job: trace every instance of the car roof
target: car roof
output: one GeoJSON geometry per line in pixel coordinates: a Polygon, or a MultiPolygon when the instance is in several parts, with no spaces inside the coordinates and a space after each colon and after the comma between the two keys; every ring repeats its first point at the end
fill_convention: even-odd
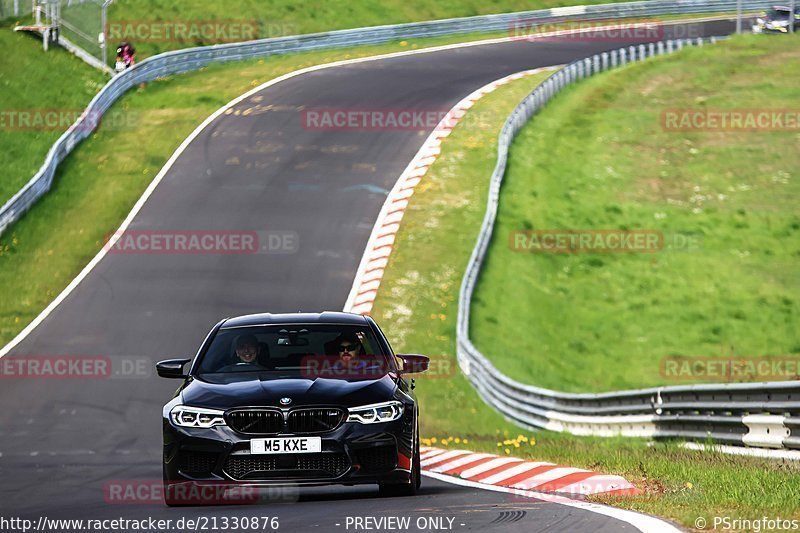
{"type": "Polygon", "coordinates": [[[220,328],[229,328],[262,325],[281,325],[304,324],[336,324],[367,325],[368,322],[365,316],[358,314],[339,312],[332,312],[328,311],[320,313],[264,313],[247,315],[229,318],[224,321],[220,328]]]}

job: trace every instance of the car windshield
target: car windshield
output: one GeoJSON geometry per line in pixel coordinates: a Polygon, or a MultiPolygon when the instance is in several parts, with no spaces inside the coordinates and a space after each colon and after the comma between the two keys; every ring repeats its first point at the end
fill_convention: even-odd
{"type": "Polygon", "coordinates": [[[368,327],[345,325],[311,325],[252,326],[219,330],[201,360],[198,375],[214,375],[240,373],[264,373],[269,377],[302,377],[313,379],[320,377],[347,379],[375,379],[393,370],[389,358],[384,355],[373,333],[368,327]]]}
{"type": "Polygon", "coordinates": [[[768,11],[767,16],[772,20],[788,20],[789,16],[789,10],[779,10],[773,8],[768,11]]]}

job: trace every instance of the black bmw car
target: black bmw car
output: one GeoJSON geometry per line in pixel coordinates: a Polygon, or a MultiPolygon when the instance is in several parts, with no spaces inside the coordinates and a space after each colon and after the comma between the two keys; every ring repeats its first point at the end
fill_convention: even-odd
{"type": "Polygon", "coordinates": [[[163,409],[165,501],[169,505],[200,502],[183,497],[182,487],[194,484],[218,484],[224,486],[268,487],[329,484],[378,484],[382,494],[414,495],[421,484],[418,425],[419,408],[413,393],[414,383],[405,376],[427,370],[429,358],[419,355],[395,355],[378,325],[368,316],[334,312],[315,314],[260,314],[224,319],[213,327],[194,359],[172,359],[157,364],[159,376],[184,380],[173,399],[163,409]]]}

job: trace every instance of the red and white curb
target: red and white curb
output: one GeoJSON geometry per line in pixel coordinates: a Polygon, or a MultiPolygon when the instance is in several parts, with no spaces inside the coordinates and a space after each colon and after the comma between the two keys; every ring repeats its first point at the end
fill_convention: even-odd
{"type": "Polygon", "coordinates": [[[437,125],[401,175],[390,192],[378,216],[355,277],[344,311],[362,314],[370,314],[402,220],[410,199],[415,189],[440,154],[441,141],[449,135],[455,126],[471,107],[482,97],[492,92],[502,85],[529,75],[560,68],[560,66],[549,66],[520,72],[501,78],[478,89],[456,104],[437,125]]]}
{"type": "Polygon", "coordinates": [[[487,453],[478,453],[462,450],[448,450],[430,447],[421,447],[421,465],[423,470],[434,473],[461,478],[485,485],[496,485],[515,489],[551,492],[572,496],[600,494],[621,495],[634,495],[642,492],[621,476],[600,474],[587,470],[562,466],[545,462],[533,462],[511,457],[504,457],[487,453]]]}
{"type": "Polygon", "coordinates": [[[639,490],[622,477],[604,475],[579,469],[563,467],[550,463],[524,461],[520,459],[460,450],[446,450],[429,447],[420,447],[422,474],[426,477],[458,486],[507,494],[512,497],[534,499],[606,516],[629,524],[639,531],[649,533],[680,533],[680,529],[665,520],[640,513],[574,498],[578,496],[592,494],[636,494],[639,490]]]}

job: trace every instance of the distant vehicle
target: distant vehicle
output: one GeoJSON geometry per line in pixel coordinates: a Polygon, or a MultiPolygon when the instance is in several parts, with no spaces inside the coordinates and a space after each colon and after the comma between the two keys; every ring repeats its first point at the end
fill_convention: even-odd
{"type": "Polygon", "coordinates": [[[396,355],[372,317],[327,311],[319,314],[258,314],[223,320],[212,329],[186,373],[183,369],[190,359],[162,360],[157,366],[159,376],[184,380],[173,399],[163,407],[164,448],[163,452],[164,494],[167,505],[187,505],[180,495],[186,492],[186,485],[194,482],[269,488],[284,486],[377,484],[385,495],[416,495],[421,479],[418,420],[419,408],[409,375],[427,370],[430,358],[420,355],[396,355]]]}
{"type": "MultiPolygon", "coordinates": [[[[790,13],[790,8],[785,6],[774,6],[756,19],[756,23],[753,27],[753,33],[788,33],[789,29],[790,13]]],[[[800,6],[795,8],[793,19],[794,31],[800,30],[800,6]]]]}

